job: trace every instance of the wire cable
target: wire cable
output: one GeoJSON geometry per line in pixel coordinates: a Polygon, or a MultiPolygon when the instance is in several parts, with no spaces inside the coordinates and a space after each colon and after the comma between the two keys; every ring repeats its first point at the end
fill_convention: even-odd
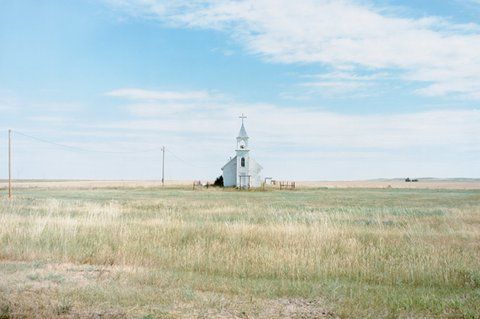
{"type": "Polygon", "coordinates": [[[148,149],[144,149],[132,151],[116,151],[94,150],[78,147],[64,144],[55,142],[41,138],[36,137],[19,131],[12,131],[13,133],[44,143],[49,144],[67,149],[71,151],[75,151],[91,153],[95,153],[118,154],[127,154],[142,153],[154,151],[161,150],[163,146],[148,149]]]}
{"type": "Polygon", "coordinates": [[[178,160],[184,163],[185,164],[190,166],[196,168],[206,169],[208,167],[203,166],[199,166],[191,164],[189,161],[183,159],[172,152],[167,148],[166,147],[166,151],[169,153],[178,160]]]}
{"type": "MultiPolygon", "coordinates": [[[[162,150],[163,146],[153,148],[137,150],[133,151],[114,151],[96,150],[88,149],[70,145],[60,143],[30,135],[16,130],[12,130],[12,133],[43,143],[52,145],[66,149],[70,151],[74,151],[86,153],[114,154],[131,154],[151,152],[153,151],[162,150]]],[[[190,166],[194,168],[206,169],[206,166],[197,166],[175,154],[167,148],[165,148],[166,153],[167,152],[179,161],[186,165],[190,166]]]]}

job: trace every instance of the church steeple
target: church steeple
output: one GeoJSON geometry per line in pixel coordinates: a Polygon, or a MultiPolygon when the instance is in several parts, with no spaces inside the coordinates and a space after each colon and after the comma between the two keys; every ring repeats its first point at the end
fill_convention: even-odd
{"type": "Polygon", "coordinates": [[[248,138],[248,136],[245,129],[243,122],[242,120],[242,124],[238,135],[239,138],[248,138]]]}
{"type": "Polygon", "coordinates": [[[245,129],[244,124],[244,119],[247,118],[242,112],[242,115],[238,117],[242,120],[242,124],[237,138],[248,138],[248,136],[245,129]]]}
{"type": "Polygon", "coordinates": [[[242,120],[242,124],[239,132],[237,138],[237,150],[247,150],[248,148],[248,140],[249,138],[244,126],[244,119],[247,118],[242,112],[242,115],[238,117],[242,120]]]}

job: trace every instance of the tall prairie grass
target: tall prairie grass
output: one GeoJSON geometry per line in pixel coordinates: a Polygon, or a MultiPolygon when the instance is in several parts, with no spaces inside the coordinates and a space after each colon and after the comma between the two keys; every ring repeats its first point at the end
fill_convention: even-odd
{"type": "MultiPolygon", "coordinates": [[[[174,274],[180,290],[189,289],[263,298],[321,298],[334,314],[343,317],[480,317],[480,191],[351,189],[341,190],[312,189],[290,192],[256,192],[166,190],[151,189],[56,190],[22,190],[12,202],[4,200],[0,207],[0,260],[66,263],[82,265],[98,265],[138,270],[130,273],[130,279],[147,287],[156,286],[162,273],[174,274]]],[[[110,294],[120,294],[115,289],[110,294]]]]}

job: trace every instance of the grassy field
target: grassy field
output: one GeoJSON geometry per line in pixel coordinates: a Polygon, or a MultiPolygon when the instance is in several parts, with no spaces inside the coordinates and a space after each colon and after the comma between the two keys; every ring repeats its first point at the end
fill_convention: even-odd
{"type": "Polygon", "coordinates": [[[241,192],[215,189],[193,191],[186,188],[107,188],[94,189],[26,188],[17,190],[14,200],[1,199],[0,204],[0,318],[34,317],[95,318],[324,318],[480,318],[480,190],[376,189],[331,189],[311,188],[292,191],[241,192]]]}

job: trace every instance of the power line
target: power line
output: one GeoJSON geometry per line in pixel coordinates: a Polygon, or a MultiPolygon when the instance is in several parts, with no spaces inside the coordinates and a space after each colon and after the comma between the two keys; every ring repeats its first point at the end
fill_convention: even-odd
{"type": "Polygon", "coordinates": [[[30,135],[19,131],[15,131],[10,129],[8,132],[8,198],[11,199],[12,197],[12,133],[25,137],[38,142],[56,146],[62,148],[72,151],[87,153],[119,154],[133,154],[149,152],[157,150],[162,150],[162,186],[164,185],[165,177],[165,151],[167,151],[175,158],[180,162],[194,168],[206,169],[208,167],[194,165],[190,162],[177,155],[168,149],[164,146],[146,149],[130,151],[111,151],[93,150],[65,144],[30,135]]]}
{"type": "Polygon", "coordinates": [[[174,153],[165,147],[161,146],[153,148],[137,150],[121,151],[113,151],[95,150],[83,148],[79,147],[56,142],[21,132],[12,130],[12,133],[43,143],[52,145],[66,149],[70,151],[74,151],[86,153],[114,154],[126,154],[145,153],[160,150],[158,151],[162,151],[162,157],[164,157],[165,151],[184,164],[190,166],[194,168],[206,169],[208,167],[195,165],[179,156],[174,153]]]}
{"type": "Polygon", "coordinates": [[[14,133],[43,143],[48,144],[67,149],[71,151],[85,152],[90,153],[95,153],[118,154],[127,154],[142,153],[154,151],[163,149],[161,147],[155,147],[155,148],[127,151],[113,151],[95,150],[78,147],[65,144],[59,143],[49,140],[42,138],[37,137],[24,133],[17,131],[11,131],[14,133]]]}
{"type": "Polygon", "coordinates": [[[204,166],[199,166],[191,164],[189,161],[185,160],[182,158],[176,155],[168,149],[165,150],[178,160],[182,162],[183,162],[183,163],[195,168],[208,168],[204,166]]]}

